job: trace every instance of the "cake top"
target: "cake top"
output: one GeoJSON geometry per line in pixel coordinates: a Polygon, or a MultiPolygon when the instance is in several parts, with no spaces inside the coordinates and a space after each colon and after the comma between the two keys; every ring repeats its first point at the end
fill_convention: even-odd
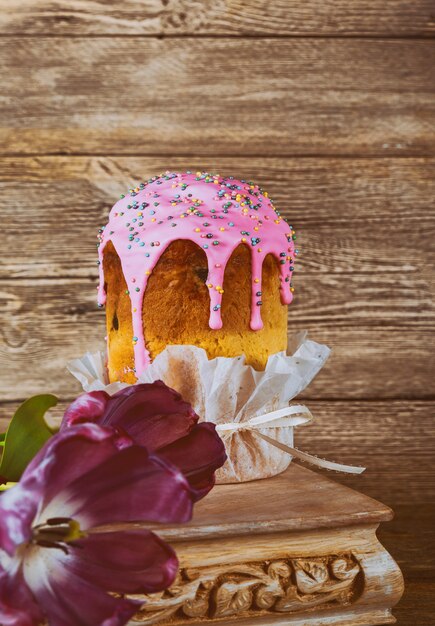
{"type": "Polygon", "coordinates": [[[262,329],[261,312],[261,280],[263,261],[268,254],[275,256],[280,266],[280,290],[282,303],[289,304],[292,299],[291,279],[293,268],[295,233],[275,208],[267,193],[254,183],[202,172],[188,173],[166,173],[156,176],[132,189],[112,207],[108,224],[99,231],[99,305],[105,304],[103,258],[104,246],[111,241],[119,257],[132,304],[136,373],[140,373],[149,361],[144,341],[142,323],[142,304],[148,278],[163,253],[170,243],[179,239],[190,240],[202,248],[206,254],[208,265],[208,276],[206,282],[210,295],[210,328],[216,329],[222,328],[221,309],[225,269],[230,256],[241,243],[247,245],[251,250],[252,274],[251,330],[262,329]]]}

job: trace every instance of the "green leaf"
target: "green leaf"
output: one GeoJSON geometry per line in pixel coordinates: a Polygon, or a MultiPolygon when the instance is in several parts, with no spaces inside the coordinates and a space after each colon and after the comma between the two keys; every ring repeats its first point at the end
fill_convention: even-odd
{"type": "Polygon", "coordinates": [[[19,480],[24,470],[36,454],[53,434],[44,418],[46,411],[56,405],[59,400],[54,396],[49,394],[33,396],[25,401],[16,411],[10,423],[4,438],[3,451],[0,464],[0,477],[10,482],[15,482],[19,480]]]}

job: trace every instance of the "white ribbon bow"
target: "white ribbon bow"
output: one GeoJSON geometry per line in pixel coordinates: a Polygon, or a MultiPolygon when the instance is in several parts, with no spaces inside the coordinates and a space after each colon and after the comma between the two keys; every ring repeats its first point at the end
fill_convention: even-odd
{"type": "Polygon", "coordinates": [[[361,474],[367,468],[342,464],[322,459],[282,443],[260,432],[260,430],[277,428],[290,427],[306,424],[314,418],[310,410],[303,405],[290,405],[290,406],[267,413],[244,422],[230,422],[216,425],[216,429],[222,439],[227,438],[237,432],[248,431],[272,445],[289,454],[296,458],[322,468],[342,472],[356,474],[361,474]]]}
{"type": "Polygon", "coordinates": [[[305,424],[314,419],[313,415],[308,408],[302,405],[292,405],[250,419],[250,420],[242,422],[231,422],[217,425],[216,429],[219,433],[227,436],[235,432],[244,430],[255,431],[259,429],[264,429],[280,427],[290,427],[305,424]]]}

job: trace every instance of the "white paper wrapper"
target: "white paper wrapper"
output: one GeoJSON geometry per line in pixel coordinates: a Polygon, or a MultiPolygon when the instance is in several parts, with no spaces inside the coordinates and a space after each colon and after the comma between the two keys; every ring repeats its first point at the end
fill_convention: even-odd
{"type": "MultiPolygon", "coordinates": [[[[290,339],[287,351],[270,356],[264,371],[257,371],[247,364],[243,356],[234,358],[220,357],[209,360],[205,351],[199,347],[177,345],[169,346],[157,357],[137,382],[152,382],[159,379],[178,391],[193,407],[202,420],[216,423],[218,430],[224,424],[234,424],[219,432],[225,443],[228,456],[226,464],[217,472],[217,481],[221,483],[243,482],[273,476],[285,470],[291,462],[291,455],[271,445],[254,434],[247,424],[249,420],[286,407],[313,379],[328,358],[330,351],[328,347],[308,340],[305,333],[300,333],[290,339]]],[[[128,384],[122,383],[108,383],[105,353],[88,354],[68,364],[68,369],[81,383],[85,391],[105,389],[111,395],[128,384]]],[[[257,428],[255,430],[293,448],[293,426],[285,426],[257,428]]],[[[305,418],[292,423],[304,423],[309,420],[305,418]]],[[[279,420],[273,423],[290,423],[279,420]]]]}

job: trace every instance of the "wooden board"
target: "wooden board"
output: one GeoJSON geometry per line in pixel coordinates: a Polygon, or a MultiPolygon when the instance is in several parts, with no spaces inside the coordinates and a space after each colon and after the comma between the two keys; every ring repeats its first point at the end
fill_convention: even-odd
{"type": "Polygon", "coordinates": [[[397,565],[375,537],[378,525],[391,519],[392,511],[382,504],[299,466],[292,464],[286,472],[268,480],[232,485],[218,485],[209,496],[196,506],[194,517],[188,524],[155,528],[162,537],[173,544],[179,557],[180,569],[174,588],[163,594],[152,594],[142,597],[145,603],[133,623],[143,626],[151,624],[209,624],[224,619],[223,626],[277,625],[292,624],[296,626],[356,626],[392,623],[391,610],[403,594],[403,580],[397,565]],[[262,592],[267,592],[267,601],[262,601],[262,592]]]}
{"type": "MultiPolygon", "coordinates": [[[[433,555],[435,548],[435,539],[433,531],[434,507],[426,501],[395,506],[395,517],[393,521],[383,526],[378,532],[380,540],[387,550],[394,552],[394,556],[405,575],[408,583],[420,581],[432,582],[435,576],[435,567],[433,559],[433,555]],[[418,534],[414,531],[418,527],[418,534]]],[[[429,486],[428,495],[432,497],[433,490],[429,486]]],[[[383,475],[379,475],[380,481],[383,475]]],[[[419,608],[416,603],[415,609],[419,608]]]]}
{"type": "Polygon", "coordinates": [[[255,158],[207,156],[203,158],[193,157],[10,157],[0,158],[0,186],[2,209],[2,261],[0,277],[92,277],[96,277],[96,232],[106,221],[110,207],[128,187],[161,171],[205,168],[254,180],[264,185],[282,213],[290,218],[297,232],[300,252],[296,265],[295,284],[303,287],[305,273],[334,275],[334,280],[343,281],[335,286],[343,295],[352,283],[352,276],[390,274],[390,289],[406,292],[404,306],[412,306],[414,289],[417,297],[431,286],[430,271],[435,262],[433,239],[435,235],[435,158],[350,159],[324,158],[255,158]]]}
{"type": "Polygon", "coordinates": [[[186,525],[160,526],[154,528],[165,540],[178,542],[185,540],[226,537],[236,537],[253,534],[259,535],[280,532],[302,531],[323,528],[332,528],[389,521],[393,518],[393,513],[389,507],[358,492],[339,484],[323,475],[318,474],[293,462],[284,473],[267,480],[260,480],[247,484],[217,485],[210,496],[196,505],[193,520],[186,525]]]}
{"type": "MultiPolygon", "coordinates": [[[[405,398],[433,396],[433,378],[431,367],[434,358],[431,342],[433,322],[418,324],[410,320],[409,329],[394,309],[383,308],[389,318],[371,319],[369,305],[366,319],[358,309],[352,314],[345,300],[339,300],[340,291],[335,288],[327,294],[315,277],[307,277],[303,287],[304,303],[299,316],[297,300],[290,315],[290,328],[292,332],[309,329],[311,338],[333,347],[333,354],[318,377],[302,395],[306,398],[405,398]],[[329,304],[321,311],[322,297],[329,297],[329,304]],[[310,305],[307,300],[311,294],[312,300],[310,305]],[[336,310],[335,319],[329,318],[336,310]]],[[[95,301],[96,282],[79,279],[35,280],[25,281],[3,281],[0,285],[0,310],[4,319],[0,349],[0,364],[4,386],[3,400],[13,400],[45,390],[69,397],[79,388],[65,368],[67,361],[81,356],[88,350],[104,349],[104,312],[97,308],[95,301]]],[[[371,290],[382,300],[384,292],[376,287],[373,278],[371,290]]],[[[370,290],[366,283],[367,297],[370,290]]]]}
{"type": "MultiPolygon", "coordinates": [[[[435,320],[431,275],[435,214],[427,204],[434,190],[435,159],[297,159],[257,158],[249,160],[221,157],[202,164],[264,182],[284,215],[296,218],[300,249],[295,278],[296,297],[289,313],[289,327],[292,332],[308,328],[313,338],[334,348],[332,358],[305,395],[312,398],[362,398],[433,397],[431,334],[435,320]],[[410,210],[419,228],[409,226],[410,210]]],[[[6,316],[0,353],[6,384],[5,399],[18,400],[55,382],[53,391],[69,398],[78,388],[64,369],[66,361],[103,345],[103,314],[95,306],[96,266],[95,237],[98,226],[104,223],[110,206],[125,187],[167,167],[182,169],[190,165],[187,158],[95,157],[2,158],[0,162],[3,224],[3,264],[0,270],[1,310],[6,316]],[[25,382],[18,377],[30,358],[39,367],[29,369],[25,382]]],[[[200,167],[201,160],[196,158],[190,167],[200,167]]]]}
{"type": "MultiPolygon", "coordinates": [[[[432,556],[435,546],[435,539],[432,529],[435,510],[427,503],[435,500],[435,483],[432,470],[435,435],[435,402],[381,401],[310,401],[306,402],[316,417],[316,422],[308,427],[297,428],[296,443],[300,448],[327,458],[350,463],[365,464],[368,468],[362,476],[352,476],[327,472],[317,472],[364,493],[376,499],[381,499],[396,512],[394,520],[381,528],[379,535],[382,543],[395,557],[406,576],[407,581],[432,580],[435,576],[435,567],[432,556]],[[403,453],[403,440],[408,442],[407,454],[403,453]],[[418,527],[418,542],[415,532],[418,527]]],[[[4,431],[10,418],[18,403],[13,402],[0,405],[0,432],[4,431]]],[[[51,420],[58,423],[68,402],[63,398],[59,405],[50,411],[51,420]]]]}
{"type": "Polygon", "coordinates": [[[373,0],[368,4],[362,0],[325,0],[320,4],[315,0],[224,0],[184,0],[180,2],[170,2],[166,0],[149,0],[142,2],[135,0],[119,0],[108,2],[98,0],[88,3],[77,0],[40,0],[36,3],[29,0],[8,0],[0,15],[0,32],[7,34],[70,34],[139,35],[164,34],[169,35],[243,35],[247,37],[264,34],[285,36],[316,35],[381,35],[408,36],[413,35],[428,36],[434,33],[434,6],[432,0],[373,0]]]}
{"type": "Polygon", "coordinates": [[[401,601],[394,611],[399,626],[407,626],[410,624],[418,624],[418,626],[433,626],[435,588],[434,581],[419,580],[421,581],[415,581],[407,582],[405,586],[405,593],[401,601]]]}
{"type": "MultiPolygon", "coordinates": [[[[321,473],[376,499],[381,499],[394,510],[400,509],[405,520],[415,516],[425,527],[435,510],[428,505],[428,501],[435,501],[435,482],[432,471],[435,446],[435,401],[362,400],[354,401],[305,399],[306,404],[312,411],[316,419],[312,425],[297,428],[295,436],[296,445],[304,450],[335,461],[366,466],[366,472],[359,476],[355,476],[325,472],[321,473]],[[403,449],[403,441],[407,442],[406,454],[403,449]]],[[[0,432],[4,431],[10,417],[18,406],[19,400],[3,402],[0,408],[0,432]]],[[[54,423],[59,423],[69,399],[61,396],[59,405],[50,411],[54,423]]],[[[412,552],[416,547],[411,540],[401,546],[402,550],[412,552]]],[[[432,555],[428,551],[425,562],[428,567],[432,555]]],[[[395,519],[400,522],[400,514],[395,519]]],[[[419,565],[417,558],[415,566],[419,565]]]]}
{"type": "Polygon", "coordinates": [[[63,398],[56,415],[79,389],[63,368],[67,359],[101,343],[104,315],[94,307],[95,265],[94,235],[115,198],[131,184],[164,169],[204,169],[251,178],[263,184],[297,229],[300,252],[295,278],[296,300],[290,312],[291,329],[309,328],[311,336],[334,347],[332,358],[304,396],[319,421],[297,433],[299,447],[335,460],[366,463],[369,469],[362,477],[333,476],[393,507],[397,516],[378,533],[405,572],[408,590],[395,612],[400,626],[433,626],[435,569],[432,563],[435,489],[432,464],[435,451],[433,349],[435,147],[434,138],[434,0],[351,0],[203,0],[129,0],[121,1],[7,0],[0,13],[0,80],[2,85],[0,123],[0,191],[1,226],[0,303],[1,429],[17,403],[29,394],[52,390],[63,398]]]}
{"type": "Polygon", "coordinates": [[[435,141],[435,106],[433,72],[435,42],[428,40],[317,39],[148,38],[113,37],[107,38],[4,37],[0,39],[0,79],[2,86],[1,154],[79,153],[83,154],[208,155],[212,145],[214,154],[268,155],[325,154],[399,154],[432,155],[435,141]]]}
{"type": "MultiPolygon", "coordinates": [[[[435,511],[428,503],[435,501],[435,483],[432,470],[435,445],[435,401],[364,401],[320,400],[305,399],[306,404],[312,411],[316,419],[312,425],[297,428],[295,435],[296,444],[300,449],[329,459],[346,463],[363,465],[368,468],[360,477],[326,472],[321,473],[376,499],[382,498],[385,504],[398,511],[396,518],[398,524],[415,516],[422,528],[426,528],[435,511]],[[403,440],[407,440],[407,453],[403,452],[403,440]]],[[[0,410],[0,432],[4,431],[9,418],[20,403],[16,400],[1,405],[0,410]]],[[[58,423],[68,403],[68,399],[62,396],[59,405],[50,412],[54,423],[58,423]]],[[[416,549],[410,528],[409,540],[403,543],[400,548],[404,553],[412,555],[416,549]]],[[[414,566],[418,569],[422,558],[426,568],[435,569],[435,565],[431,561],[431,553],[427,552],[414,562],[414,566]]],[[[429,536],[425,545],[430,543],[429,536]]]]}

